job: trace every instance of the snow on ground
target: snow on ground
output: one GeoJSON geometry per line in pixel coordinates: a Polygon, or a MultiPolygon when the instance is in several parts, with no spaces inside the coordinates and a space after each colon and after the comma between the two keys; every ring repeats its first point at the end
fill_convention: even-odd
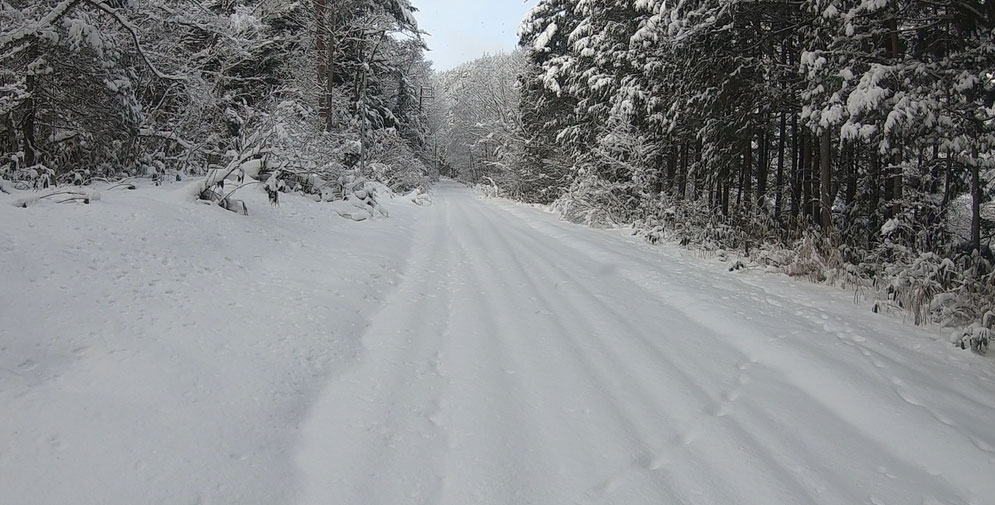
{"type": "Polygon", "coordinates": [[[19,210],[0,201],[0,401],[8,414],[0,422],[0,503],[450,504],[671,503],[718,504],[989,504],[995,502],[995,434],[995,368],[990,360],[954,349],[937,335],[853,305],[852,294],[764,274],[726,272],[680,251],[558,221],[540,210],[477,197],[460,185],[441,183],[430,208],[394,201],[390,219],[355,224],[334,216],[332,208],[289,198],[277,208],[252,195],[248,218],[184,202],[166,191],[108,192],[91,206],[44,205],[19,210]]]}
{"type": "Polygon", "coordinates": [[[12,207],[13,199],[0,194],[0,429],[0,503],[14,505],[71,504],[284,504],[293,502],[297,483],[291,448],[314,395],[361,352],[359,336],[403,262],[411,238],[410,222],[420,208],[400,209],[392,219],[356,223],[338,217],[333,207],[286,196],[279,207],[271,207],[262,192],[245,189],[237,194],[249,203],[249,217],[185,200],[190,192],[177,184],[170,187],[103,191],[101,201],[86,205],[40,203],[26,209],[12,207]]]}

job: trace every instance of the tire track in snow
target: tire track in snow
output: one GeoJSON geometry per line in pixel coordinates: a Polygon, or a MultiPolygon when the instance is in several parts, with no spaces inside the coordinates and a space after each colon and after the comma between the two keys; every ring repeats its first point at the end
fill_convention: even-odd
{"type": "MultiPolygon", "coordinates": [[[[628,455],[624,464],[629,464],[630,459],[646,459],[645,444],[646,430],[638,425],[633,417],[619,400],[621,390],[612,378],[604,374],[573,335],[586,330],[559,314],[554,314],[549,308],[563,309],[554,305],[555,296],[550,296],[541,284],[527,275],[522,275],[521,293],[510,293],[502,299],[534,295],[530,300],[535,300],[541,308],[537,313],[545,316],[540,323],[548,327],[546,335],[557,340],[516,342],[513,356],[518,359],[509,364],[519,369],[527,366],[520,357],[524,354],[541,352],[547,358],[523,370],[543,382],[533,386],[549,390],[557,384],[569,384],[575,392],[593,393],[597,395],[602,405],[610,408],[592,411],[589,401],[582,407],[562,409],[553,415],[561,423],[573,416],[588,417],[588,423],[602,428],[598,434],[588,429],[580,439],[589,440],[600,445],[597,449],[586,451],[592,453],[605,453],[621,446],[628,455]],[[566,351],[570,354],[565,358],[556,351],[566,351]],[[606,434],[611,436],[610,442],[604,442],[606,434]],[[566,345],[551,347],[561,341],[566,345]]],[[[510,259],[513,265],[512,271],[525,272],[526,268],[507,241],[484,240],[482,232],[472,229],[474,242],[489,245],[481,250],[490,252],[492,260],[503,261],[510,259]]],[[[543,451],[560,458],[571,453],[570,448],[547,443],[543,451]]],[[[500,237],[497,227],[490,224],[485,231],[500,237]]],[[[510,307],[504,309],[508,316],[516,311],[510,307]]],[[[536,425],[543,419],[535,419],[530,424],[536,425]]],[[[562,483],[559,492],[564,493],[562,483]]]]}
{"type": "Polygon", "coordinates": [[[462,233],[472,234],[473,230],[460,226],[463,216],[454,216],[447,200],[446,221],[454,244],[469,261],[460,265],[461,288],[454,294],[452,329],[461,337],[451,340],[446,352],[446,367],[454,379],[441,418],[451,434],[449,465],[441,503],[495,503],[532,503],[535,497],[545,495],[544,483],[534,478],[550,472],[540,450],[547,441],[547,434],[535,431],[527,414],[542,407],[542,399],[520,382],[519,370],[514,367],[505,338],[514,331],[502,316],[508,312],[500,310],[508,301],[507,293],[499,291],[505,284],[488,269],[487,247],[479,251],[463,243],[462,233]]]}
{"type": "Polygon", "coordinates": [[[438,417],[448,380],[440,366],[441,352],[451,335],[449,323],[455,277],[445,275],[450,266],[461,261],[446,241],[443,227],[425,226],[415,244],[401,281],[365,330],[362,339],[364,352],[355,368],[335,379],[320,397],[302,431],[297,460],[303,479],[301,504],[359,503],[436,503],[442,491],[446,441],[448,434],[439,424],[438,417]]]}
{"type": "MultiPolygon", "coordinates": [[[[702,471],[696,480],[740,452],[767,460],[767,466],[744,465],[739,480],[767,481],[780,480],[779,485],[767,487],[777,488],[779,496],[771,496],[779,502],[811,502],[815,500],[815,490],[805,488],[801,483],[783,477],[791,474],[787,467],[747,430],[730,418],[724,425],[706,429],[701,426],[713,424],[711,417],[724,417],[717,409],[735,398],[717,399],[680,365],[696,356],[676,346],[670,350],[681,357],[676,360],[652,343],[645,333],[629,322],[629,318],[644,319],[653,313],[647,305],[630,306],[628,316],[612,306],[583,282],[584,277],[573,276],[558,263],[572,259],[565,250],[555,251],[545,242],[518,229],[506,221],[498,223],[483,209],[476,209],[480,218],[488,222],[497,235],[509,229],[520,238],[516,241],[505,238],[504,243],[519,243],[526,241],[531,244],[530,255],[537,256],[540,249],[546,253],[540,257],[546,270],[557,273],[560,280],[574,278],[570,285],[578,290],[556,293],[570,302],[557,306],[565,320],[583,321],[579,327],[599,327],[597,334],[580,331],[576,328],[565,330],[564,335],[587,335],[589,341],[586,347],[574,341],[576,350],[597,348],[599,356],[610,358],[609,372],[624,376],[631,385],[617,387],[612,394],[624,397],[632,397],[627,391],[634,386],[640,393],[636,405],[643,407],[642,418],[648,420],[668,418],[661,406],[678,404],[683,409],[694,413],[687,427],[679,430],[663,443],[650,443],[636,451],[640,454],[623,473],[668,470],[665,466],[677,463],[685,465],[694,459],[702,471]],[[683,454],[679,461],[670,454],[677,448],[698,443],[699,438],[716,436],[728,439],[719,454],[703,454],[692,452],[683,454]],[[615,351],[599,337],[618,333],[618,349],[630,351],[625,353],[615,351]],[[694,394],[681,398],[664,397],[667,392],[684,391],[689,387],[694,394]],[[649,365],[637,368],[646,377],[638,378],[635,368],[646,361],[647,355],[650,359],[649,365]],[[737,443],[751,442],[748,451],[741,448],[730,451],[737,443]],[[629,349],[628,343],[635,343],[642,349],[629,349]],[[653,450],[654,446],[667,448],[665,452],[653,450]],[[589,314],[600,314],[601,318],[592,318],[589,314]],[[678,373],[676,384],[671,373],[678,373]],[[653,384],[659,393],[651,393],[653,384]]],[[[721,488],[727,496],[736,496],[738,490],[730,487],[727,475],[703,485],[689,486],[684,498],[693,499],[694,495],[721,488]]],[[[623,281],[614,283],[611,287],[614,293],[644,292],[642,288],[623,281]]],[[[617,474],[601,485],[603,498],[617,486],[617,474]]],[[[605,383],[613,382],[610,373],[598,373],[600,380],[605,383]]],[[[752,361],[743,361],[745,356],[732,351],[734,360],[750,365],[752,361]]],[[[740,372],[732,392],[743,386],[740,372]]],[[[642,432],[641,440],[652,440],[645,430],[637,430],[642,432]]],[[[692,330],[705,330],[695,322],[690,321],[692,330]]],[[[592,371],[597,368],[591,359],[586,359],[588,366],[592,371]]],[[[707,499],[719,500],[722,493],[718,492],[707,499]]],[[[626,417],[632,419],[638,417],[631,411],[626,417]]],[[[700,375],[699,380],[708,379],[708,375],[700,375]]],[[[710,385],[725,382],[720,380],[710,385]]]]}
{"type": "Polygon", "coordinates": [[[936,502],[980,505],[995,492],[986,475],[995,465],[986,435],[975,430],[966,435],[956,428],[988,416],[988,404],[976,395],[958,395],[957,383],[941,376],[928,383],[916,369],[917,355],[892,350],[871,337],[876,327],[833,310],[824,310],[673,258],[650,256],[602,233],[550,223],[483,202],[456,185],[442,184],[424,222],[404,278],[364,337],[367,352],[355,370],[332,383],[309,425],[311,457],[301,460],[310,503],[550,504],[555,503],[802,503],[827,504],[936,502]],[[932,454],[958,454],[935,462],[932,454]]]}
{"type": "MultiPolygon", "coordinates": [[[[643,287],[646,294],[659,300],[662,307],[670,306],[709,329],[709,337],[723,336],[719,344],[737,348],[768,372],[769,381],[798,392],[797,401],[817,404],[810,407],[823,412],[821,419],[835,419],[844,425],[837,430],[846,438],[859,437],[853,448],[877,448],[878,455],[892,466],[909,467],[902,480],[930,482],[950,496],[956,496],[959,489],[971,489],[978,497],[993,494],[990,484],[968,477],[974,468],[992,467],[995,460],[988,455],[989,444],[974,434],[950,429],[955,423],[934,409],[919,404],[922,398],[905,398],[896,381],[895,371],[878,364],[874,368],[858,365],[844,357],[834,345],[832,337],[845,340],[842,332],[854,332],[842,319],[824,311],[789,310],[783,307],[799,307],[798,301],[783,297],[777,311],[763,305],[758,308],[759,319],[777,320],[779,327],[797,328],[793,334],[831,337],[827,340],[816,338],[768,339],[764,344],[763,331],[755,327],[758,317],[743,317],[727,299],[743,298],[742,294],[728,290],[733,286],[741,287],[752,297],[756,289],[733,278],[723,287],[714,282],[722,273],[706,272],[701,276],[713,282],[701,282],[693,269],[668,269],[678,275],[680,282],[657,280],[657,273],[667,258],[654,262],[618,248],[618,256],[636,261],[657,283],[648,283],[645,275],[632,275],[633,269],[617,269],[629,280],[643,287]],[[930,423],[907,423],[910,409],[895,405],[887,388],[910,406],[925,410],[932,419],[942,424],[926,428],[930,423]],[[976,455],[946,462],[947,469],[937,467],[929,457],[952,443],[959,453],[976,455]],[[651,290],[661,286],[675,291],[676,297],[709,303],[674,303],[651,290]],[[718,291],[711,300],[690,290],[696,288],[700,293],[718,291]],[[903,437],[911,430],[918,433],[913,444],[903,437]],[[833,382],[845,379],[849,387],[841,389],[833,382]],[[937,429],[943,434],[938,438],[930,435],[937,429]],[[917,466],[908,466],[908,461],[919,462],[917,466]],[[752,339],[736,338],[745,334],[752,339]],[[888,387],[866,387],[883,384],[888,387]],[[894,430],[882,426],[895,426],[894,430]],[[947,479],[938,478],[942,473],[947,479]]],[[[518,219],[539,235],[552,228],[557,232],[546,236],[586,254],[593,261],[612,259],[601,245],[606,235],[587,234],[596,239],[583,243],[598,251],[594,253],[576,246],[580,243],[567,233],[568,224],[536,225],[536,221],[518,219]]],[[[767,437],[769,443],[793,436],[810,443],[818,437],[806,437],[796,424],[787,424],[777,437],[767,437]]],[[[938,383],[934,388],[957,397],[965,394],[938,383]]],[[[534,239],[534,243],[549,250],[549,241],[534,239]]],[[[982,410],[991,412],[988,404],[975,401],[982,410]]],[[[500,206],[511,217],[521,216],[500,206]]],[[[761,413],[753,423],[765,422],[761,413]]],[[[837,482],[849,484],[842,476],[837,482]]],[[[829,472],[840,470],[827,465],[829,472]]],[[[939,372],[950,373],[945,367],[939,372]]],[[[757,434],[772,433],[760,430],[757,434]]]]}

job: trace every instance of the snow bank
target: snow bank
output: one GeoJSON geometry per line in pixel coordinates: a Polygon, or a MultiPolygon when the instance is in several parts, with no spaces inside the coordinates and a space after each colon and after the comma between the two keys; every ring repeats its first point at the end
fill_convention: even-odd
{"type": "Polygon", "coordinates": [[[192,202],[189,186],[104,190],[100,202],[58,204],[50,197],[23,209],[12,204],[32,193],[0,194],[0,405],[5,406],[0,434],[0,504],[68,504],[201,503],[273,504],[293,502],[295,470],[291,448],[317,390],[353,363],[361,347],[357,338],[394,280],[411,241],[410,224],[421,208],[407,200],[383,201],[393,217],[356,223],[341,219],[333,207],[286,194],[278,207],[268,205],[264,192],[247,187],[238,194],[251,208],[248,217],[192,202]]]}

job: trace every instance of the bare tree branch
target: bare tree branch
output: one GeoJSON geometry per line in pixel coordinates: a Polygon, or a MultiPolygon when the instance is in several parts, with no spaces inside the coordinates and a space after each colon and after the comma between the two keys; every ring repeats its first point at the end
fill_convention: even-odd
{"type": "Polygon", "coordinates": [[[111,7],[102,1],[94,0],[87,0],[87,2],[114,18],[122,27],[130,33],[137,51],[150,70],[158,77],[165,80],[188,81],[189,77],[163,73],[154,65],[148,57],[142,46],[138,31],[136,27],[119,13],[118,10],[111,7]]]}
{"type": "MultiPolygon", "coordinates": [[[[63,0],[60,4],[56,5],[49,13],[37,21],[26,24],[8,33],[0,35],[0,51],[4,51],[33,36],[40,30],[52,26],[54,22],[66,15],[66,13],[84,0],[63,0]]],[[[14,48],[17,50],[23,49],[25,46],[14,48]]]]}

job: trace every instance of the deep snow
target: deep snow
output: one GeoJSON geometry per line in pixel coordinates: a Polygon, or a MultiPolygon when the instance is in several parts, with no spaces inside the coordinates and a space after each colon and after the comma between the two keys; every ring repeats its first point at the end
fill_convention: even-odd
{"type": "Polygon", "coordinates": [[[13,198],[0,198],[0,428],[0,504],[288,504],[295,500],[298,479],[291,450],[313,398],[330,378],[354,362],[361,351],[360,336],[406,254],[416,208],[390,219],[357,223],[338,217],[335,207],[287,196],[279,207],[270,207],[262,191],[243,190],[237,195],[248,200],[249,217],[189,201],[190,189],[178,184],[166,189],[112,190],[90,205],[60,205],[44,201],[26,209],[12,207],[13,198]]]}
{"type": "Polygon", "coordinates": [[[631,238],[563,223],[544,211],[477,197],[456,183],[440,183],[431,207],[418,207],[403,199],[386,203],[392,218],[356,223],[339,218],[331,207],[291,197],[271,208],[259,193],[243,190],[251,211],[248,217],[187,202],[183,190],[108,191],[91,206],[43,203],[21,210],[0,195],[0,437],[0,504],[238,503],[243,504],[557,504],[561,503],[830,504],[995,504],[995,434],[995,369],[991,360],[954,349],[936,332],[912,327],[854,304],[850,293],[763,274],[725,271],[669,246],[651,247],[631,238]]]}

